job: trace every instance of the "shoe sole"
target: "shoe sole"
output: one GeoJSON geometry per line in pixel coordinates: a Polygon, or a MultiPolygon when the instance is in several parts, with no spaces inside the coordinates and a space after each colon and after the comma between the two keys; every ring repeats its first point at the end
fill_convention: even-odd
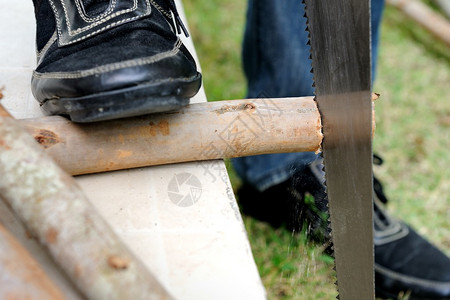
{"type": "Polygon", "coordinates": [[[186,79],[171,80],[155,83],[148,83],[116,90],[108,91],[75,98],[67,98],[51,99],[44,101],[41,105],[42,109],[47,113],[51,115],[63,115],[67,116],[74,122],[82,123],[95,122],[149,114],[174,110],[179,109],[189,104],[190,98],[194,96],[198,91],[201,85],[201,74],[197,73],[194,77],[186,79]]]}

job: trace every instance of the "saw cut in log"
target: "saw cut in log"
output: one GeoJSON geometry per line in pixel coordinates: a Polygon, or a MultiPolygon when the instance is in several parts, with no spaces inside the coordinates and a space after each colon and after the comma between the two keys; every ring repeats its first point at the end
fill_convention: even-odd
{"type": "Polygon", "coordinates": [[[52,257],[61,267],[85,296],[89,299],[172,299],[159,282],[127,248],[98,213],[72,177],[59,168],[23,127],[6,112],[0,104],[0,175],[0,196],[11,208],[21,221],[25,224],[31,235],[47,248],[52,257]]]}
{"type": "Polygon", "coordinates": [[[0,299],[38,299],[59,300],[66,299],[61,292],[47,276],[40,266],[25,249],[5,228],[1,223],[0,226],[0,299]]]}
{"type": "Polygon", "coordinates": [[[253,99],[211,102],[191,105],[182,110],[178,111],[98,123],[82,124],[73,123],[62,117],[57,116],[23,120],[29,131],[63,169],[74,175],[181,162],[226,158],[273,153],[319,151],[322,139],[320,114],[312,97],[301,98],[253,99]]]}

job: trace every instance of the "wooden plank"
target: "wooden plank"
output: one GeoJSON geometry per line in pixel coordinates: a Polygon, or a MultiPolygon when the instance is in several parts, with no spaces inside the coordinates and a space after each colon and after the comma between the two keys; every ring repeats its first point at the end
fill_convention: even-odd
{"type": "Polygon", "coordinates": [[[37,299],[60,300],[66,299],[63,294],[48,277],[39,265],[24,248],[6,229],[1,223],[0,226],[0,299],[37,299]]]}

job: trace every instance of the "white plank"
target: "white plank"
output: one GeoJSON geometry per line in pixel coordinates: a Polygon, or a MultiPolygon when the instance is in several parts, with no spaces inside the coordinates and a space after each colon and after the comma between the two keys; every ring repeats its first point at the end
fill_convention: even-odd
{"type": "MultiPolygon", "coordinates": [[[[253,259],[250,247],[223,161],[211,161],[144,168],[76,177],[78,181],[88,196],[94,200],[94,204],[115,230],[152,271],[156,273],[161,281],[177,299],[265,299],[265,293],[253,259]],[[191,205],[180,205],[178,195],[183,196],[192,195],[191,205]],[[190,182],[177,186],[175,178],[190,178],[190,182]]],[[[31,72],[35,67],[34,33],[35,29],[32,1],[28,0],[11,1],[0,0],[0,87],[4,86],[2,103],[17,118],[33,117],[43,115],[31,94],[30,87],[31,72]]],[[[4,205],[0,202],[0,221],[6,224],[40,263],[61,288],[66,291],[70,299],[78,299],[78,295],[70,284],[35,241],[27,238],[21,225],[4,205]]],[[[207,101],[203,88],[191,102],[207,101]]],[[[188,40],[185,44],[193,51],[192,41],[188,40]]]]}

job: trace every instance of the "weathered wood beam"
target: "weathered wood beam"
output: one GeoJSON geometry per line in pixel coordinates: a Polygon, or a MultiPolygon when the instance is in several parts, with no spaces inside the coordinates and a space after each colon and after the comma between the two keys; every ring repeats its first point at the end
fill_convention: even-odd
{"type": "Polygon", "coordinates": [[[29,230],[30,234],[46,247],[53,258],[88,299],[172,299],[157,280],[127,248],[98,213],[76,183],[74,179],[60,168],[54,162],[19,123],[8,115],[0,104],[0,175],[0,198],[8,204],[29,230]]]}
{"type": "Polygon", "coordinates": [[[49,278],[40,266],[25,249],[5,228],[1,223],[0,226],[0,299],[37,299],[60,300],[66,299],[62,293],[49,278]]]}
{"type": "Polygon", "coordinates": [[[444,17],[435,12],[426,5],[420,1],[414,0],[387,0],[387,3],[397,8],[404,14],[411,19],[416,22],[428,31],[437,38],[444,42],[446,45],[450,47],[450,22],[444,17]]]}
{"type": "Polygon", "coordinates": [[[225,158],[263,154],[289,152],[319,151],[322,139],[320,114],[312,97],[299,98],[235,100],[193,104],[180,111],[98,123],[82,124],[75,124],[62,117],[50,117],[22,120],[34,137],[63,169],[73,175],[100,172],[146,166],[191,161],[225,158]]]}

